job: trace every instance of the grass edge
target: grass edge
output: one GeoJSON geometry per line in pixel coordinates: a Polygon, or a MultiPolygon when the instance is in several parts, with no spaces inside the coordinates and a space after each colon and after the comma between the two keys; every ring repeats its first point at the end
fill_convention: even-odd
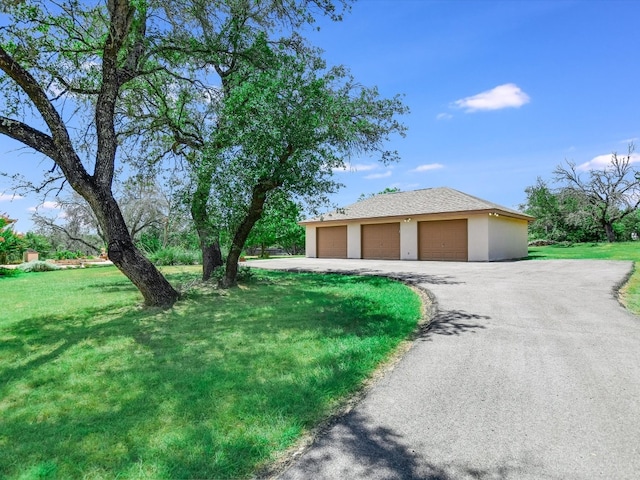
{"type": "MultiPolygon", "coordinates": [[[[406,338],[400,342],[394,351],[389,354],[388,358],[381,362],[359,386],[355,391],[343,399],[323,420],[303,434],[288,448],[278,453],[275,459],[258,468],[254,473],[254,478],[261,480],[274,480],[292,466],[305,453],[312,447],[316,440],[325,434],[337,423],[354,409],[367,395],[376,384],[396,367],[400,361],[413,346],[416,339],[425,334],[437,310],[437,302],[432,293],[413,284],[389,277],[381,276],[402,283],[419,296],[421,303],[421,317],[413,331],[406,338]]],[[[317,273],[310,270],[291,269],[293,270],[279,270],[293,273],[317,273]]],[[[330,272],[334,274],[354,275],[354,272],[330,272]]]]}

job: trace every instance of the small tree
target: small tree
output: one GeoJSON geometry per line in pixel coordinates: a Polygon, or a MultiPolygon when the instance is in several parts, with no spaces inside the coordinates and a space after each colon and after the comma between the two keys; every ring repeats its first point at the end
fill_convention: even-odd
{"type": "Polygon", "coordinates": [[[566,165],[559,165],[554,171],[556,181],[564,183],[566,189],[586,201],[586,210],[597,222],[604,231],[609,242],[614,242],[616,238],[614,223],[623,219],[637,210],[640,205],[640,172],[632,166],[633,144],[630,144],[626,155],[620,157],[616,152],[612,153],[610,164],[601,169],[594,169],[590,170],[585,180],[574,163],[567,160],[566,165]]]}
{"type": "Polygon", "coordinates": [[[16,221],[3,214],[0,214],[0,264],[5,264],[12,260],[16,260],[19,256],[24,244],[22,236],[13,231],[13,226],[16,221]]]}
{"type": "Polygon", "coordinates": [[[25,234],[24,239],[24,246],[25,248],[34,250],[40,254],[40,258],[47,258],[52,252],[52,244],[46,236],[30,231],[25,234]]]}

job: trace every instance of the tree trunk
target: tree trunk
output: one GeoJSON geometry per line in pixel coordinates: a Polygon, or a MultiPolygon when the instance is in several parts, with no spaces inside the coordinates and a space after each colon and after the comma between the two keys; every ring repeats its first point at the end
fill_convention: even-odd
{"type": "Polygon", "coordinates": [[[110,191],[99,191],[99,186],[95,188],[87,198],[91,205],[106,236],[108,249],[107,253],[109,258],[116,266],[139,290],[143,296],[145,305],[160,307],[169,307],[177,301],[179,294],[149,260],[135,246],[120,210],[110,191]]]}
{"type": "Polygon", "coordinates": [[[190,212],[198,234],[203,260],[202,280],[205,281],[209,280],[215,268],[223,265],[222,256],[219,241],[219,231],[215,224],[211,221],[207,206],[211,185],[211,180],[205,171],[197,180],[196,190],[191,201],[190,212]]]}
{"type": "Polygon", "coordinates": [[[156,268],[134,245],[130,238],[115,236],[109,240],[108,249],[108,257],[117,267],[139,290],[143,296],[145,305],[159,307],[170,307],[177,301],[179,294],[156,268]]]}
{"type": "Polygon", "coordinates": [[[605,230],[608,241],[608,242],[612,243],[615,242],[615,231],[614,231],[612,222],[605,222],[604,225],[605,230]]]}
{"type": "Polygon", "coordinates": [[[205,281],[209,280],[215,268],[222,266],[223,264],[222,256],[220,246],[218,240],[208,245],[202,243],[204,239],[200,238],[202,254],[203,256],[203,269],[202,280],[205,281]]]}
{"type": "Polygon", "coordinates": [[[255,223],[261,218],[266,198],[267,193],[278,186],[269,181],[261,181],[253,188],[252,199],[246,215],[235,233],[227,259],[226,264],[225,275],[219,285],[224,288],[228,288],[237,285],[238,261],[245,243],[255,223]]]}

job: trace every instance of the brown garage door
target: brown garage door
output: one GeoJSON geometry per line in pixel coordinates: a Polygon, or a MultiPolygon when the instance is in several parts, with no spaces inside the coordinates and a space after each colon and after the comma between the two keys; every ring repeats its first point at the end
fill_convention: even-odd
{"type": "Polygon", "coordinates": [[[400,223],[388,223],[386,224],[376,224],[362,225],[361,230],[362,259],[400,259],[400,223]]]}
{"type": "Polygon", "coordinates": [[[347,258],[347,226],[336,226],[334,227],[325,227],[317,228],[316,233],[317,231],[317,258],[347,258]]]}
{"type": "Polygon", "coordinates": [[[468,246],[467,223],[466,219],[460,220],[432,221],[423,222],[419,222],[419,260],[425,260],[452,261],[468,261],[468,246]]]}

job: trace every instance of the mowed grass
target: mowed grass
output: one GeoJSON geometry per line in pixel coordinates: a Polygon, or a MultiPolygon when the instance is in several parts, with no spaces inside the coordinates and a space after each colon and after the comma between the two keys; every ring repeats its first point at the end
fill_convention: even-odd
{"type": "Polygon", "coordinates": [[[634,262],[634,270],[628,281],[620,290],[620,299],[625,307],[636,314],[640,315],[640,242],[617,242],[613,243],[592,243],[574,244],[566,246],[562,245],[555,245],[539,247],[529,247],[529,259],[596,259],[619,260],[628,260],[634,262]]]}
{"type": "MultiPolygon", "coordinates": [[[[125,479],[247,478],[296,441],[302,433],[333,412],[414,329],[421,315],[420,299],[409,287],[383,278],[259,272],[254,280],[229,291],[195,288],[171,310],[163,311],[141,308],[139,294],[115,268],[103,268],[26,274],[13,278],[0,278],[0,479],[56,478],[125,479]]],[[[194,282],[198,276],[197,268],[165,268],[168,277],[174,284],[194,282]]]]}
{"type": "Polygon", "coordinates": [[[529,247],[529,258],[534,259],[551,259],[555,258],[564,259],[599,259],[640,261],[640,242],[616,242],[612,243],[584,243],[565,245],[560,244],[540,247],[529,247]]]}

